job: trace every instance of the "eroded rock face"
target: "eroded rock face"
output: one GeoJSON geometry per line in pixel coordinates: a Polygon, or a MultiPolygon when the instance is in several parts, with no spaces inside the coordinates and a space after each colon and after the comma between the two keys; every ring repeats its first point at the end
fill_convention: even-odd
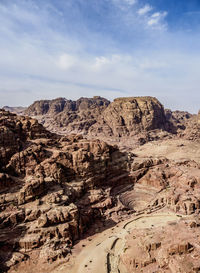
{"type": "Polygon", "coordinates": [[[81,98],[76,101],[68,100],[64,98],[59,98],[52,100],[46,100],[36,101],[26,109],[20,108],[20,112],[14,108],[4,107],[13,112],[27,115],[35,118],[49,130],[56,133],[65,134],[79,133],[85,135],[89,138],[99,138],[111,144],[118,144],[126,149],[159,139],[182,138],[196,141],[200,139],[199,115],[193,115],[187,112],[181,111],[172,111],[168,109],[164,109],[160,102],[155,97],[134,97],[120,98],[116,99],[111,103],[107,100],[101,97],[96,96],[92,98],[81,98]]]}
{"type": "Polygon", "coordinates": [[[12,114],[4,110],[0,110],[0,155],[1,163],[7,164],[11,156],[22,150],[25,143],[27,141],[30,139],[34,139],[49,136],[54,136],[49,132],[40,124],[39,124],[37,120],[26,117],[20,116],[15,115],[17,114],[12,114]]]}
{"type": "MultiPolygon", "coordinates": [[[[61,136],[48,132],[37,120],[21,116],[17,116],[6,111],[0,111],[0,250],[0,261],[2,270],[17,270],[22,273],[24,268],[37,268],[38,272],[43,272],[54,262],[69,256],[76,241],[82,238],[91,227],[94,233],[110,225],[115,225],[132,214],[136,216],[145,214],[147,216],[158,211],[165,211],[184,216],[193,217],[188,226],[194,229],[198,227],[198,217],[200,210],[200,167],[197,155],[193,160],[181,158],[175,160],[164,158],[163,145],[159,146],[161,150],[160,156],[151,156],[147,154],[140,156],[131,152],[121,152],[117,146],[112,146],[103,141],[93,139],[89,140],[80,135],[61,136]],[[34,259],[38,260],[33,264],[34,259]]],[[[98,123],[102,135],[120,138],[127,137],[134,138],[135,133],[153,140],[159,130],[165,129],[166,122],[163,108],[157,100],[149,98],[140,98],[118,99],[102,110],[103,122],[94,117],[96,124],[88,126],[87,132],[95,132],[98,123]]],[[[137,253],[133,245],[128,247],[120,257],[122,266],[126,271],[114,264],[114,271],[119,269],[123,272],[141,272],[147,269],[151,272],[158,272],[169,271],[166,265],[170,261],[173,273],[177,271],[175,264],[181,255],[186,255],[187,261],[191,258],[189,253],[195,253],[194,238],[184,238],[168,243],[166,238],[173,230],[167,229],[163,241],[154,234],[162,235],[159,229],[149,235],[143,231],[137,233],[139,246],[144,245],[137,253]]],[[[34,110],[58,114],[68,105],[63,105],[59,99],[59,107],[56,108],[57,103],[34,110]]],[[[88,114],[94,106],[94,101],[90,102],[86,99],[81,99],[77,111],[88,114]]],[[[194,119],[197,125],[197,116],[183,119],[185,124],[194,119]]],[[[180,149],[187,144],[182,143],[175,147],[176,150],[180,149]]],[[[69,114],[73,112],[74,103],[70,104],[69,114]]],[[[185,225],[179,225],[183,232],[187,232],[185,225]]],[[[101,98],[95,98],[101,105],[102,109],[106,106],[101,104],[101,98]]],[[[182,272],[190,272],[180,265],[182,272]]],[[[193,269],[198,268],[198,264],[192,263],[193,269]]],[[[196,146],[191,146],[195,152],[196,146]]],[[[100,109],[96,107],[96,114],[100,109]]]]}
{"type": "Polygon", "coordinates": [[[172,125],[176,130],[181,129],[179,130],[184,130],[188,121],[192,119],[191,118],[195,115],[193,115],[187,112],[183,111],[172,111],[168,109],[165,109],[165,114],[166,118],[172,125]]]}
{"type": "Polygon", "coordinates": [[[155,129],[161,129],[165,127],[165,116],[163,107],[156,98],[150,97],[135,97],[131,98],[121,98],[115,99],[113,103],[111,103],[103,113],[101,119],[91,128],[90,132],[98,135],[99,132],[109,136],[113,135],[118,137],[137,134],[142,131],[147,131],[155,129]]]}
{"type": "Polygon", "coordinates": [[[181,134],[180,132],[180,136],[186,139],[195,141],[199,141],[200,137],[200,116],[198,113],[198,115],[193,117],[187,124],[185,131],[184,130],[181,134]]]}
{"type": "Polygon", "coordinates": [[[63,131],[69,133],[78,133],[87,134],[88,130],[96,121],[99,115],[101,115],[102,111],[106,109],[110,102],[103,98],[97,96],[92,98],[81,98],[76,101],[68,100],[63,98],[59,98],[54,100],[47,100],[37,101],[27,108],[25,112],[28,116],[34,116],[46,127],[50,130],[54,131],[58,130],[61,132],[63,131]]]}
{"type": "Polygon", "coordinates": [[[200,264],[198,259],[199,255],[199,248],[196,242],[196,239],[199,235],[199,227],[191,228],[188,221],[181,220],[177,223],[176,221],[170,222],[165,226],[161,227],[157,227],[153,229],[149,228],[143,229],[141,230],[137,229],[127,236],[126,240],[126,244],[120,258],[119,267],[122,271],[120,272],[155,272],[199,272],[200,268],[200,264]]]}
{"type": "MultiPolygon", "coordinates": [[[[200,129],[197,115],[193,115],[187,112],[181,111],[172,111],[168,109],[164,109],[160,102],[155,97],[134,97],[120,98],[116,99],[111,103],[107,100],[98,96],[91,98],[81,98],[76,101],[68,100],[63,98],[59,98],[52,100],[46,100],[36,101],[26,109],[19,111],[24,114],[35,118],[49,130],[56,133],[65,134],[79,133],[84,135],[91,139],[96,137],[111,144],[119,144],[119,146],[126,149],[159,139],[182,138],[193,140],[199,140],[200,136],[200,129]]],[[[6,107],[10,110],[17,113],[16,109],[6,107]]]]}
{"type": "Polygon", "coordinates": [[[47,132],[36,120],[15,115],[5,111],[1,111],[0,122],[1,137],[0,148],[1,154],[0,177],[0,227],[1,231],[0,240],[1,249],[0,254],[1,267],[6,270],[18,263],[23,263],[31,256],[32,251],[37,250],[40,256],[41,263],[55,260],[64,257],[71,252],[71,248],[76,240],[80,239],[96,219],[101,219],[103,224],[106,219],[105,211],[114,207],[116,202],[115,197],[110,195],[110,188],[130,180],[128,169],[128,155],[119,151],[119,149],[98,140],[89,141],[80,135],[60,137],[47,132]]]}
{"type": "MultiPolygon", "coordinates": [[[[97,137],[112,143],[110,137],[112,136],[112,140],[116,142],[121,138],[128,138],[130,140],[134,135],[137,138],[131,142],[144,143],[162,136],[162,131],[176,131],[170,124],[170,120],[166,118],[162,104],[156,98],[150,97],[140,97],[120,98],[116,99],[111,103],[106,99],[99,97],[95,97],[91,99],[85,98],[81,98],[77,101],[73,101],[60,98],[50,101],[38,101],[31,105],[25,112],[28,115],[36,118],[47,128],[51,131],[56,131],[62,133],[79,133],[87,135],[89,138],[97,137]],[[152,132],[158,130],[157,134],[152,132]]],[[[125,139],[121,140],[121,142],[126,141],[125,139]]]]}

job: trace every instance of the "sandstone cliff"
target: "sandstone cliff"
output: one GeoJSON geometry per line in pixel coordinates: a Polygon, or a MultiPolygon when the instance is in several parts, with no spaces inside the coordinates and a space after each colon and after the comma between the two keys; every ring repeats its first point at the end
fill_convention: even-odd
{"type": "Polygon", "coordinates": [[[102,114],[97,123],[90,129],[90,133],[96,135],[99,133],[101,133],[107,136],[115,136],[119,137],[126,136],[132,136],[139,133],[143,131],[148,131],[156,129],[165,129],[166,120],[163,107],[157,99],[152,97],[135,97],[131,98],[121,98],[115,99],[113,103],[110,104],[102,114]]]}
{"type": "MultiPolygon", "coordinates": [[[[154,140],[176,137],[183,137],[189,139],[199,139],[199,128],[196,115],[192,115],[189,112],[165,110],[161,104],[156,98],[150,97],[134,97],[120,98],[116,99],[111,103],[105,99],[97,96],[92,98],[81,98],[76,101],[68,100],[63,98],[59,98],[52,100],[46,100],[36,101],[26,109],[19,112],[35,118],[50,131],[62,134],[68,134],[79,133],[91,138],[99,138],[112,144],[118,144],[121,146],[132,147],[154,140]]],[[[13,112],[18,112],[13,108],[5,108],[13,112]]]]}
{"type": "MultiPolygon", "coordinates": [[[[139,144],[143,144],[149,141],[166,138],[178,137],[183,137],[187,139],[199,139],[199,128],[198,117],[187,112],[177,111],[165,110],[161,104],[156,98],[150,97],[133,97],[121,98],[115,99],[111,104],[107,99],[96,96],[92,98],[81,98],[76,101],[68,100],[63,98],[59,98],[52,100],[46,100],[36,101],[26,109],[20,110],[20,114],[24,114],[35,118],[50,131],[62,134],[68,134],[79,133],[91,138],[99,138],[108,142],[118,144],[122,147],[126,142],[126,146],[132,147],[139,144]]],[[[7,108],[9,111],[19,113],[19,108],[7,108]]]]}
{"type": "Polygon", "coordinates": [[[54,100],[47,100],[37,101],[27,108],[27,109],[24,113],[29,116],[35,117],[46,127],[50,130],[54,131],[58,130],[63,131],[69,133],[80,133],[84,134],[87,133],[89,128],[95,123],[97,118],[102,112],[108,106],[110,102],[103,98],[97,96],[92,98],[81,98],[76,101],[68,100],[63,98],[59,98],[54,100]]]}
{"type": "Polygon", "coordinates": [[[24,113],[35,118],[49,130],[53,132],[58,132],[62,134],[80,133],[87,136],[89,138],[99,138],[110,143],[128,143],[130,140],[130,145],[140,144],[161,137],[169,132],[176,132],[175,126],[171,124],[170,120],[166,118],[163,106],[160,103],[156,98],[150,97],[143,97],[121,98],[116,99],[111,103],[106,99],[99,97],[93,97],[92,99],[82,98],[76,101],[72,101],[60,98],[50,101],[38,101],[31,105],[24,113]],[[154,132],[156,130],[159,132],[154,132]]]}
{"type": "MultiPolygon", "coordinates": [[[[33,114],[44,122],[46,126],[61,131],[62,135],[49,132],[35,119],[16,115],[0,109],[0,267],[3,272],[33,272],[32,269],[42,273],[69,258],[78,240],[91,233],[97,233],[102,229],[114,226],[128,218],[134,222],[137,216],[145,217],[158,211],[172,214],[174,219],[182,217],[190,222],[174,223],[175,229],[164,225],[161,229],[154,229],[154,223],[157,224],[156,215],[152,217],[153,224],[146,228],[132,232],[127,229],[129,238],[126,246],[124,238],[117,238],[119,245],[114,241],[110,251],[105,249],[108,272],[117,272],[118,268],[122,272],[142,272],[147,269],[151,272],[176,272],[177,268],[187,273],[198,272],[199,246],[194,244],[199,235],[198,226],[198,217],[200,210],[200,174],[199,141],[200,135],[199,116],[183,112],[164,111],[163,107],[155,98],[149,97],[120,98],[111,103],[100,97],[89,99],[83,98],[75,102],[61,99],[36,103],[27,110],[29,115],[33,114]],[[161,140],[148,143],[135,149],[129,147],[130,152],[121,150],[116,146],[112,146],[101,140],[88,138],[116,139],[126,141],[140,139],[142,144],[149,140],[161,140]],[[71,133],[75,131],[87,134],[87,139],[80,135],[71,133]],[[173,241],[167,241],[170,232],[174,234],[173,241]],[[182,233],[180,237],[176,237],[176,228],[182,233]],[[182,254],[185,258],[185,263],[180,262],[182,254]],[[168,150],[175,156],[167,157],[168,150]],[[165,237],[159,238],[163,230],[165,237]],[[190,234],[189,238],[183,237],[186,233],[190,234]],[[190,270],[186,263],[190,263],[190,270]],[[70,135],[63,134],[68,131],[70,135]]],[[[163,222],[169,218],[161,214],[163,222]]],[[[143,227],[143,221],[138,227],[143,227]]]]}
{"type": "Polygon", "coordinates": [[[37,250],[39,262],[47,263],[66,256],[70,252],[74,242],[80,238],[95,220],[101,219],[102,223],[106,220],[106,210],[112,208],[116,202],[115,197],[110,195],[111,186],[115,186],[129,181],[128,164],[128,155],[119,151],[118,149],[98,140],[89,141],[78,135],[61,137],[48,132],[36,120],[15,115],[3,110],[0,113],[0,129],[1,133],[0,146],[0,243],[0,257],[1,269],[7,270],[18,263],[22,263],[34,255],[34,250],[37,250]]]}

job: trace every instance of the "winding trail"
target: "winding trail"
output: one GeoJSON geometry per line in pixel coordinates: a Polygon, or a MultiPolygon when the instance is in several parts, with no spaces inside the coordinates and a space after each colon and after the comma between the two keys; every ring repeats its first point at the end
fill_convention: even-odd
{"type": "Polygon", "coordinates": [[[138,217],[134,217],[132,220],[124,221],[118,224],[114,228],[110,228],[100,233],[96,234],[89,238],[83,240],[74,246],[73,254],[69,262],[58,267],[51,273],[89,273],[87,272],[96,273],[116,273],[118,272],[123,273],[127,272],[123,269],[123,265],[119,265],[120,258],[119,260],[120,255],[124,250],[125,245],[126,241],[126,236],[134,229],[141,229],[152,228],[166,225],[169,221],[177,221],[181,218],[176,215],[174,213],[155,213],[151,215],[142,215],[138,217]]]}

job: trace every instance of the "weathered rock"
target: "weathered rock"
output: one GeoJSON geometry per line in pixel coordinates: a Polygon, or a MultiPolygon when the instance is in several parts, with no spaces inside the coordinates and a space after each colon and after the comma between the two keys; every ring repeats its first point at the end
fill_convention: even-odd
{"type": "MultiPolygon", "coordinates": [[[[171,266],[176,273],[179,265],[176,257],[185,257],[188,262],[192,256],[198,255],[195,239],[197,239],[198,217],[200,210],[200,175],[198,159],[198,155],[191,160],[182,155],[179,161],[165,158],[165,147],[159,146],[162,152],[157,156],[150,157],[149,152],[141,157],[131,148],[133,143],[143,144],[148,141],[155,141],[154,146],[150,143],[150,148],[157,145],[156,139],[179,137],[198,139],[198,121],[197,116],[192,116],[186,113],[174,112],[167,117],[162,106],[155,98],[147,97],[117,99],[111,104],[106,100],[99,97],[91,99],[83,98],[75,102],[60,99],[53,101],[44,101],[33,105],[29,110],[43,119],[48,127],[47,120],[51,121],[52,128],[60,128],[65,124],[62,131],[77,132],[100,136],[113,140],[120,139],[127,140],[127,145],[123,146],[123,152],[116,146],[112,146],[101,140],[87,139],[80,135],[59,136],[49,132],[34,119],[15,115],[5,111],[0,111],[0,233],[0,261],[2,268],[7,266],[20,271],[23,266],[29,269],[32,265],[25,262],[27,255],[12,259],[12,253],[23,253],[27,252],[30,257],[29,263],[37,257],[37,265],[33,267],[41,271],[40,264],[47,270],[54,261],[64,258],[70,253],[73,245],[92,228],[95,233],[108,224],[113,225],[133,213],[138,216],[143,214],[148,215],[159,210],[176,213],[190,217],[187,223],[179,227],[187,234],[186,227],[194,232],[194,237],[178,237],[178,229],[168,228],[163,239],[161,230],[157,230],[159,236],[147,236],[138,230],[138,242],[129,247],[120,258],[128,272],[150,270],[147,272],[163,272],[171,266]],[[172,232],[175,240],[168,242],[172,232]],[[128,146],[130,150],[126,152],[128,146]]],[[[183,142],[176,145],[175,149],[178,151],[187,145],[183,142]]],[[[180,265],[182,272],[192,273],[184,266],[180,265]]],[[[198,263],[192,263],[192,271],[198,269],[198,263]]],[[[198,141],[192,148],[193,154],[197,149],[198,141]]]]}
{"type": "Polygon", "coordinates": [[[97,96],[92,98],[81,98],[76,101],[69,100],[63,99],[65,98],[60,98],[53,100],[37,101],[27,108],[26,112],[24,113],[30,116],[34,116],[44,124],[44,126],[51,130],[59,129],[69,133],[87,133],[89,128],[96,122],[97,118],[102,112],[109,104],[110,102],[103,98],[97,96]]]}
{"type": "Polygon", "coordinates": [[[106,136],[114,136],[119,137],[128,136],[132,136],[141,132],[142,131],[147,131],[157,129],[164,129],[165,127],[166,120],[163,107],[157,99],[152,97],[133,97],[131,98],[119,98],[114,100],[106,109],[102,114],[97,123],[90,129],[90,133],[97,136],[102,134],[106,136]]]}
{"type": "MultiPolygon", "coordinates": [[[[50,251],[45,260],[52,261],[59,258],[65,257],[76,240],[80,239],[96,219],[103,219],[107,217],[104,213],[115,205],[114,198],[110,197],[110,188],[130,179],[128,169],[128,155],[119,151],[119,149],[99,140],[88,140],[79,135],[62,137],[54,135],[45,130],[37,121],[22,116],[18,117],[5,111],[0,111],[0,129],[3,128],[0,145],[2,153],[0,184],[2,192],[0,196],[0,227],[3,232],[2,246],[6,248],[9,239],[9,252],[2,258],[4,265],[14,266],[17,261],[9,255],[14,250],[18,252],[37,251],[44,254],[44,249],[50,251]],[[20,140],[16,145],[16,139],[20,140]]],[[[80,109],[88,109],[84,99],[80,101],[80,109]]],[[[18,263],[24,263],[21,259],[18,263]]]]}
{"type": "Polygon", "coordinates": [[[199,262],[197,258],[199,255],[199,248],[196,242],[196,236],[199,236],[199,232],[198,228],[190,229],[184,221],[174,221],[160,227],[156,227],[153,229],[142,228],[133,230],[130,235],[127,236],[124,249],[121,253],[119,264],[119,268],[127,271],[122,272],[186,272],[199,272],[195,269],[199,267],[199,262]]]}
{"type": "Polygon", "coordinates": [[[12,178],[7,174],[3,173],[0,173],[0,190],[2,190],[6,189],[11,186],[14,182],[12,178]]]}

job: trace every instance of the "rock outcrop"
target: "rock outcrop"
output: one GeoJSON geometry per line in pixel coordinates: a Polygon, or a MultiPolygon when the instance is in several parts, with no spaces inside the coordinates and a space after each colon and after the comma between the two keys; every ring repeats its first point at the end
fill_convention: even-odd
{"type": "Polygon", "coordinates": [[[78,133],[87,134],[88,130],[96,121],[98,117],[106,108],[110,102],[107,100],[98,96],[91,98],[81,98],[76,101],[69,100],[62,98],[58,98],[54,100],[43,100],[34,102],[24,113],[29,116],[35,117],[47,128],[52,131],[59,130],[60,132],[64,131],[66,133],[78,133]]]}
{"type": "Polygon", "coordinates": [[[57,132],[64,134],[80,133],[90,138],[98,138],[113,144],[121,143],[121,144],[130,142],[130,145],[140,144],[160,138],[166,137],[170,132],[175,134],[176,128],[169,117],[167,120],[162,104],[155,98],[151,97],[140,97],[120,98],[116,99],[111,103],[106,99],[99,97],[94,97],[92,98],[81,98],[76,101],[67,100],[63,98],[59,98],[54,100],[37,101],[27,108],[25,114],[32,117],[37,118],[39,122],[43,124],[47,129],[53,132],[57,132]]]}
{"type": "Polygon", "coordinates": [[[130,181],[128,169],[128,154],[120,152],[118,148],[97,140],[88,141],[79,135],[61,137],[48,132],[36,120],[11,114],[3,109],[0,113],[0,128],[1,132],[0,153],[1,157],[0,166],[0,243],[1,247],[0,254],[1,269],[7,269],[30,258],[33,250],[37,250],[41,263],[55,260],[67,256],[76,240],[80,239],[94,221],[100,218],[103,224],[106,219],[106,211],[116,206],[116,197],[110,195],[111,187],[130,181]]]}
{"type": "Polygon", "coordinates": [[[165,129],[165,125],[166,121],[163,107],[157,99],[152,97],[134,97],[130,98],[119,98],[114,100],[106,109],[102,114],[97,123],[91,127],[90,132],[93,135],[97,136],[100,134],[110,137],[112,136],[116,137],[133,136],[144,131],[148,131],[156,129],[165,129]]]}
{"type": "MultiPolygon", "coordinates": [[[[107,267],[110,272],[145,272],[198,272],[200,267],[197,261],[199,247],[195,241],[198,237],[200,205],[200,157],[194,153],[199,149],[200,128],[199,116],[183,112],[165,110],[156,98],[148,97],[118,98],[111,103],[100,97],[90,99],[82,98],[77,101],[71,101],[60,98],[52,101],[43,101],[37,102],[27,109],[25,113],[36,117],[37,119],[14,114],[0,109],[0,271],[27,273],[31,267],[40,273],[53,267],[55,262],[67,261],[77,241],[88,235],[113,226],[125,219],[142,215],[146,217],[159,211],[175,215],[172,217],[185,219],[189,222],[173,223],[160,229],[151,225],[147,228],[135,230],[133,235],[128,229],[127,236],[131,236],[122,252],[117,252],[124,245],[120,243],[113,244],[112,251],[107,254],[107,267]],[[107,144],[102,139],[125,144],[121,148],[107,144]],[[60,135],[50,132],[41,125],[38,120],[53,131],[58,130],[60,135]],[[149,141],[154,141],[133,149],[135,143],[139,145],[149,141]],[[167,240],[172,232],[174,240],[167,240]],[[167,157],[167,151],[170,145],[170,157],[167,157]],[[181,236],[177,237],[177,230],[181,230],[181,236]],[[182,257],[185,257],[185,264],[180,262],[182,257]],[[170,143],[176,139],[175,147],[170,143]],[[191,271],[186,266],[190,263],[191,271]],[[148,150],[142,151],[143,146],[148,150]],[[188,238],[183,236],[188,233],[188,238]],[[112,262],[111,268],[108,262],[112,262]]],[[[124,243],[124,237],[118,240],[124,243]]]]}
{"type": "MultiPolygon", "coordinates": [[[[133,147],[147,142],[156,140],[176,137],[181,138],[197,140],[200,138],[198,116],[182,111],[172,111],[168,109],[164,109],[160,102],[155,97],[135,97],[119,98],[110,103],[109,101],[101,97],[96,96],[92,98],[81,98],[76,101],[68,100],[63,98],[59,98],[52,100],[46,100],[36,101],[26,109],[20,110],[20,114],[24,114],[37,119],[42,124],[50,131],[62,134],[75,134],[79,133],[89,138],[98,138],[113,144],[119,144],[120,146],[133,147]]],[[[6,107],[15,113],[17,110],[6,107]]]]}
{"type": "Polygon", "coordinates": [[[170,272],[168,273],[175,272],[199,272],[200,268],[200,264],[198,259],[199,255],[199,247],[195,240],[199,235],[199,227],[191,228],[188,221],[180,220],[179,222],[175,221],[169,221],[167,225],[160,227],[141,229],[136,229],[127,236],[125,245],[120,257],[119,266],[120,272],[170,272]]]}

